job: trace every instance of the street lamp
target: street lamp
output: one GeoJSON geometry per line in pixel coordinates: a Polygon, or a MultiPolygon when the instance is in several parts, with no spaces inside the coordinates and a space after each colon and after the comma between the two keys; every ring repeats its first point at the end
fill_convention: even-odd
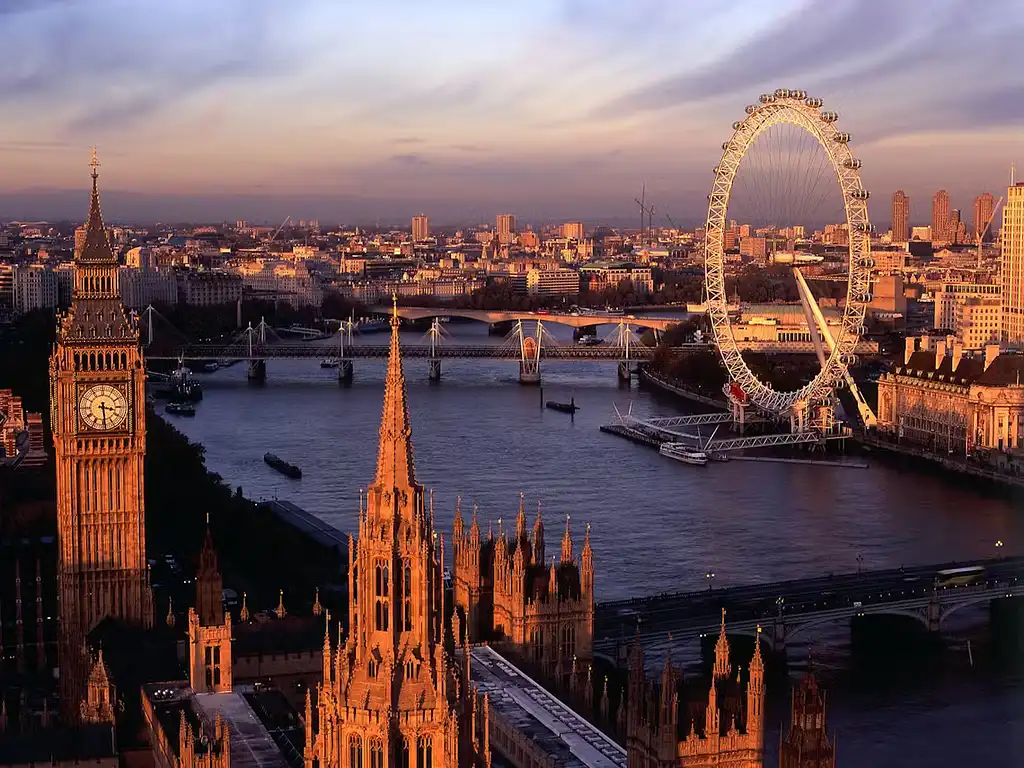
{"type": "Polygon", "coordinates": [[[712,571],[708,571],[705,575],[706,580],[707,579],[709,591],[712,589],[713,581],[715,577],[715,573],[712,571]]]}

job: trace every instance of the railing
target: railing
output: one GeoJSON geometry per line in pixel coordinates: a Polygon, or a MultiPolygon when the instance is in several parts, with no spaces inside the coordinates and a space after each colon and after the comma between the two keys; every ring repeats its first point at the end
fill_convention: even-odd
{"type": "MultiPolygon", "coordinates": [[[[730,633],[753,633],[760,627],[770,628],[782,625],[790,636],[798,633],[803,627],[866,615],[903,614],[918,614],[919,619],[926,620],[928,614],[919,612],[934,602],[944,611],[939,618],[956,606],[1024,595],[1024,589],[1015,578],[1012,582],[996,580],[980,585],[926,589],[909,597],[902,593],[895,595],[891,593],[856,600],[847,596],[843,605],[800,604],[794,607],[783,604],[782,610],[775,609],[742,611],[738,617],[731,613],[727,628],[730,633]]],[[[675,639],[691,639],[717,633],[720,628],[720,616],[709,614],[660,622],[655,626],[639,624],[636,631],[643,635],[671,635],[675,639]]],[[[606,650],[617,645],[623,633],[613,633],[595,636],[594,647],[606,650]]],[[[623,629],[624,623],[604,629],[623,629]]]]}
{"type": "MultiPolygon", "coordinates": [[[[246,346],[228,346],[196,344],[183,347],[170,354],[146,354],[147,359],[239,359],[312,358],[338,357],[338,347],[289,344],[265,345],[254,344],[251,350],[246,346]]],[[[453,359],[464,358],[520,359],[521,355],[515,350],[494,346],[451,345],[435,348],[429,345],[402,345],[403,358],[453,359]]],[[[540,360],[562,361],[623,360],[624,349],[614,346],[549,346],[540,348],[540,360]]],[[[347,359],[387,358],[389,352],[389,345],[346,345],[343,356],[347,359]]],[[[630,350],[630,359],[649,360],[653,353],[652,349],[634,346],[630,350]]],[[[705,345],[686,345],[676,349],[681,352],[692,351],[705,345]]]]}

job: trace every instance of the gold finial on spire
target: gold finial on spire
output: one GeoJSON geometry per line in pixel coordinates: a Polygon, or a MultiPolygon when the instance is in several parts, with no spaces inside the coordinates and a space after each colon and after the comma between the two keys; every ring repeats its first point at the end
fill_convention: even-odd
{"type": "Polygon", "coordinates": [[[247,607],[247,593],[243,591],[243,596],[242,605],[240,611],[239,617],[241,621],[246,622],[249,620],[249,611],[247,607]]]}
{"type": "Polygon", "coordinates": [[[170,597],[168,600],[168,612],[165,619],[166,626],[173,628],[175,625],[175,617],[173,611],[173,607],[172,600],[170,597]]]}
{"type": "MultiPolygon", "coordinates": [[[[319,616],[323,612],[323,608],[320,602],[319,597],[319,589],[320,588],[316,587],[315,592],[315,601],[312,608],[312,612],[314,616],[319,616]]],[[[327,617],[329,622],[329,611],[327,617]]]]}
{"type": "Polygon", "coordinates": [[[283,589],[279,589],[279,606],[274,610],[279,619],[283,619],[287,614],[283,601],[283,589]]]}
{"type": "Polygon", "coordinates": [[[98,158],[97,147],[94,145],[91,150],[91,160],[89,165],[92,170],[92,175],[94,179],[99,175],[97,170],[100,165],[98,158]]]}
{"type": "Polygon", "coordinates": [[[210,513],[208,512],[206,512],[206,525],[209,526],[210,522],[210,513]]]}
{"type": "Polygon", "coordinates": [[[396,291],[393,291],[392,296],[393,305],[392,310],[392,325],[396,327],[399,323],[398,306],[397,302],[398,298],[396,291]]]}

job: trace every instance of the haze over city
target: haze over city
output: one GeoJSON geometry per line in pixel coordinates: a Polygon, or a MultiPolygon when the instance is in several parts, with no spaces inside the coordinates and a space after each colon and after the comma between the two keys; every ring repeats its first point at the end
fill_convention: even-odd
{"type": "Polygon", "coordinates": [[[393,222],[426,210],[438,224],[489,220],[499,210],[515,210],[521,218],[633,219],[633,197],[646,182],[649,199],[687,225],[703,217],[713,168],[744,104],[781,85],[806,89],[837,111],[862,160],[874,220],[886,226],[891,191],[902,187],[915,202],[911,218],[926,224],[931,193],[948,188],[955,207],[967,208],[977,193],[1006,185],[1011,160],[1024,158],[1024,70],[1008,65],[1009,52],[1024,30],[1024,7],[1010,0],[978,4],[960,0],[915,3],[781,0],[722,3],[660,0],[525,0],[515,3],[302,0],[201,3],[196,0],[7,0],[0,7],[7,65],[0,70],[0,216],[80,219],[88,144],[100,145],[105,175],[105,211],[112,220],[277,220],[288,214],[331,221],[393,222]]]}

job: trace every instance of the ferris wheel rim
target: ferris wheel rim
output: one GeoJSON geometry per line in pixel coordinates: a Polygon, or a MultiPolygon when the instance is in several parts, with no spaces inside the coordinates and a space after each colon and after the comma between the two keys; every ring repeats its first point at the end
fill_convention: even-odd
{"type": "Polygon", "coordinates": [[[859,172],[860,163],[849,148],[849,135],[836,130],[837,114],[821,110],[822,100],[806,97],[805,92],[780,89],[773,94],[763,94],[758,105],[747,106],[747,117],[735,124],[732,138],[723,144],[722,158],[715,170],[715,180],[709,202],[705,233],[705,280],[708,312],[718,348],[732,383],[737,384],[752,405],[775,416],[791,414],[794,410],[825,399],[846,377],[847,369],[862,334],[866,307],[870,300],[870,226],[867,210],[867,194],[862,185],[859,172]],[[732,186],[744,156],[759,135],[773,126],[786,123],[796,125],[812,135],[827,154],[841,189],[849,236],[847,294],[840,328],[833,349],[821,371],[806,385],[794,391],[780,391],[759,380],[743,359],[729,317],[724,264],[724,235],[732,186]]]}

